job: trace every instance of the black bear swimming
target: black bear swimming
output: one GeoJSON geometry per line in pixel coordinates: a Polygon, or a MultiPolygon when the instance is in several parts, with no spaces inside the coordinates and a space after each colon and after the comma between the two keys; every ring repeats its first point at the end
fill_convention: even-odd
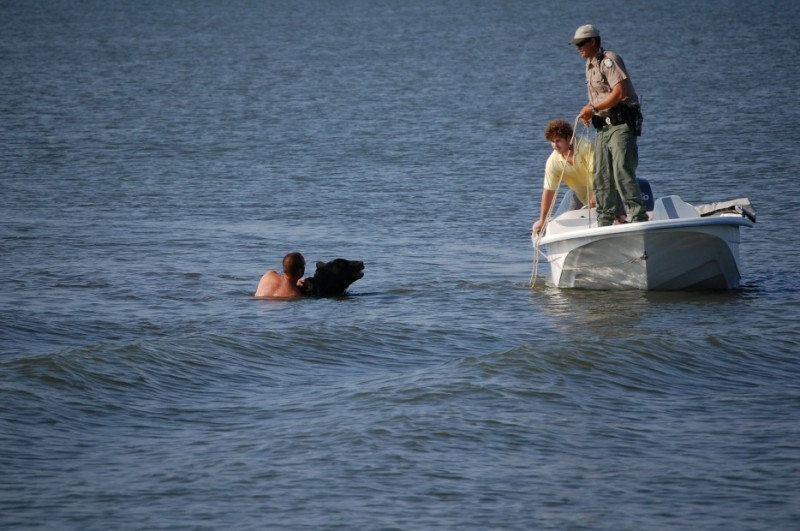
{"type": "Polygon", "coordinates": [[[313,277],[306,277],[299,289],[305,296],[318,297],[332,297],[344,295],[350,284],[363,277],[364,265],[362,261],[349,260],[338,258],[326,263],[320,261],[316,262],[316,270],[313,277]]]}

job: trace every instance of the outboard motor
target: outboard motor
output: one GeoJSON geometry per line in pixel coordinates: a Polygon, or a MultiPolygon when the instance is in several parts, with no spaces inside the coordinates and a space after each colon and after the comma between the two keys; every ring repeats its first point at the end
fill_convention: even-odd
{"type": "Polygon", "coordinates": [[[654,208],[654,198],[651,187],[648,180],[641,178],[637,178],[637,182],[641,192],[641,198],[642,202],[645,207],[646,211],[652,211],[654,208]]]}

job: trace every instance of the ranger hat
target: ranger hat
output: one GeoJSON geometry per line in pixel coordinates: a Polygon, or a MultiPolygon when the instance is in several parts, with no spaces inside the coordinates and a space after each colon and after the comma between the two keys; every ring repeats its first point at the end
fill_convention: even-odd
{"type": "Polygon", "coordinates": [[[587,24],[579,27],[576,31],[572,40],[570,44],[576,44],[587,39],[600,36],[599,32],[592,24],[587,24]]]}

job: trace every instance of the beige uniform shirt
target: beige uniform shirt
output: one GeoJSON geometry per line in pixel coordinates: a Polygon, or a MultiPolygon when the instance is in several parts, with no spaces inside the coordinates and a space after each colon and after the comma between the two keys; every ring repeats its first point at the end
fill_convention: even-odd
{"type": "MultiPolygon", "coordinates": [[[[589,100],[593,105],[597,105],[607,97],[617,83],[624,81],[627,85],[627,97],[621,101],[628,106],[639,105],[639,100],[621,57],[614,52],[601,50],[602,58],[594,57],[586,60],[586,78],[589,100]]],[[[608,115],[608,110],[599,111],[598,115],[603,116],[608,115]]]]}

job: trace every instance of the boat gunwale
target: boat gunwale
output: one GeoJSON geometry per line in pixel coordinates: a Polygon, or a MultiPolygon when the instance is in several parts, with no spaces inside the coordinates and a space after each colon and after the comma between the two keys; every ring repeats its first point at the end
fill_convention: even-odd
{"type": "Polygon", "coordinates": [[[540,246],[572,239],[591,237],[600,237],[604,238],[638,232],[646,232],[655,230],[715,226],[720,225],[754,227],[754,222],[739,214],[725,214],[716,216],[654,220],[601,227],[579,228],[563,232],[550,236],[544,235],[539,242],[540,246]]]}

